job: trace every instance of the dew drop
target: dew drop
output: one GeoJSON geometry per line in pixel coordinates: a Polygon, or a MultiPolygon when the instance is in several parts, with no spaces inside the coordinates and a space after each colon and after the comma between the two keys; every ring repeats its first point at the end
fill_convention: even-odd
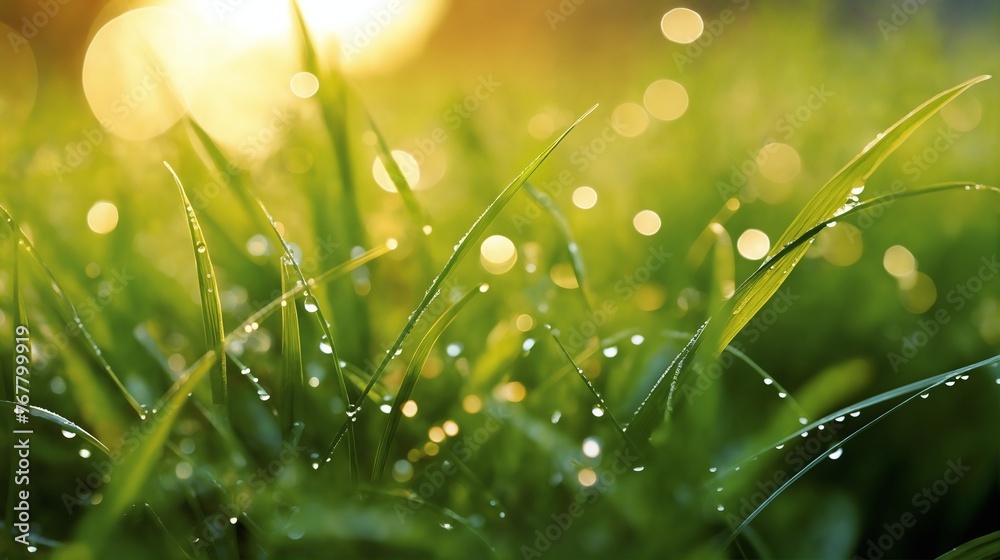
{"type": "Polygon", "coordinates": [[[445,522],[441,522],[443,523],[440,523],[440,527],[444,529],[449,531],[453,529],[453,526],[449,523],[445,522]]]}
{"type": "Polygon", "coordinates": [[[522,345],[522,350],[526,352],[531,350],[535,344],[535,339],[531,338],[527,338],[522,345]]]}
{"type": "Polygon", "coordinates": [[[200,253],[205,253],[206,251],[206,247],[202,244],[198,244],[197,247],[197,252],[200,253]]]}
{"type": "Polygon", "coordinates": [[[770,385],[773,383],[773,379],[769,378],[764,378],[763,381],[765,385],[770,385]]]}
{"type": "Polygon", "coordinates": [[[709,470],[709,472],[713,473],[717,472],[717,468],[715,467],[710,467],[709,470]]]}
{"type": "Polygon", "coordinates": [[[778,394],[779,398],[783,398],[782,399],[786,398],[787,394],[788,393],[780,392],[778,394]]]}
{"type": "Polygon", "coordinates": [[[955,381],[949,381],[945,382],[945,385],[950,387],[955,385],[955,381]]]}
{"type": "Polygon", "coordinates": [[[855,411],[848,414],[852,417],[859,417],[861,413],[860,411],[855,411]]]}
{"type": "Polygon", "coordinates": [[[723,505],[719,505],[717,508],[717,511],[724,511],[724,509],[725,509],[723,505]]]}
{"type": "Polygon", "coordinates": [[[804,417],[800,417],[798,420],[800,424],[804,425],[808,424],[808,420],[804,417]]]}
{"type": "Polygon", "coordinates": [[[259,389],[257,392],[258,396],[261,401],[266,401],[270,399],[270,395],[263,389],[259,389]]]}
{"type": "Polygon", "coordinates": [[[929,397],[929,393],[924,393],[919,396],[923,399],[925,399],[929,397]]]}
{"type": "Polygon", "coordinates": [[[65,430],[62,430],[62,434],[65,438],[70,439],[75,438],[76,434],[73,432],[65,430]]]}
{"type": "Polygon", "coordinates": [[[843,452],[843,448],[839,448],[833,452],[828,456],[832,460],[836,460],[838,459],[842,456],[843,452]]]}
{"type": "Polygon", "coordinates": [[[592,412],[593,416],[597,417],[601,417],[604,415],[604,411],[602,407],[600,405],[596,405],[592,408],[592,412]]]}
{"type": "Polygon", "coordinates": [[[779,450],[783,449],[784,445],[785,444],[780,444],[782,445],[777,445],[775,449],[778,450],[779,450]]]}
{"type": "Polygon", "coordinates": [[[635,472],[641,472],[644,470],[644,466],[636,466],[638,467],[634,467],[633,470],[635,472]]]}
{"type": "Polygon", "coordinates": [[[836,422],[844,422],[845,418],[845,416],[840,416],[835,419],[836,422]]]}
{"type": "Polygon", "coordinates": [[[432,226],[428,224],[429,225],[426,225],[422,226],[422,231],[425,235],[429,235],[431,234],[433,230],[432,226]]]}
{"type": "Polygon", "coordinates": [[[329,355],[331,355],[333,351],[332,345],[329,343],[329,339],[324,334],[319,344],[319,347],[322,353],[329,355]]]}
{"type": "Polygon", "coordinates": [[[557,410],[552,413],[551,417],[551,421],[554,425],[555,424],[559,422],[561,418],[561,412],[557,410]]]}
{"type": "Polygon", "coordinates": [[[318,309],[318,305],[315,299],[311,297],[306,297],[303,304],[305,310],[310,313],[315,313],[318,309]]]}
{"type": "Polygon", "coordinates": [[[230,519],[229,517],[229,522],[233,525],[235,525],[237,523],[238,519],[235,517],[231,517],[230,519]]]}
{"type": "Polygon", "coordinates": [[[642,344],[644,342],[644,338],[642,335],[636,334],[631,337],[630,340],[632,344],[637,346],[642,344]]]}
{"type": "Polygon", "coordinates": [[[617,356],[618,352],[617,346],[610,346],[612,347],[605,348],[602,353],[605,357],[610,358],[617,356]]]}

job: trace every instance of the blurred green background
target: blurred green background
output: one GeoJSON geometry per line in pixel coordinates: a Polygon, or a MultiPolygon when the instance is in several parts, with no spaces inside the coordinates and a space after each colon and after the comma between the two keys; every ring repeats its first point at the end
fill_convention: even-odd
{"type": "MultiPolygon", "coordinates": [[[[249,28],[246,51],[225,41],[227,19],[260,8],[254,2],[204,3],[198,32],[189,19],[147,18],[165,25],[161,35],[139,31],[153,49],[176,44],[164,79],[147,90],[114,132],[102,129],[97,115],[144,79],[128,73],[142,42],[96,46],[103,25],[143,3],[68,1],[24,42],[15,39],[44,3],[16,0],[0,5],[4,36],[0,148],[0,203],[18,220],[130,392],[150,407],[204,351],[198,283],[183,211],[164,161],[176,169],[199,213],[218,276],[227,332],[280,293],[279,249],[228,187],[218,188],[193,147],[181,115],[191,113],[241,166],[313,276],[391,238],[400,248],[317,291],[344,360],[364,371],[378,362],[465,231],[508,182],[584,110],[600,104],[530,179],[555,204],[566,225],[522,191],[486,232],[493,240],[466,258],[445,296],[487,281],[491,289],[468,305],[434,348],[413,394],[418,411],[402,420],[382,483],[356,494],[342,446],[321,471],[312,468],[339,428],[344,408],[312,321],[301,321],[308,392],[302,457],[288,463],[217,536],[191,544],[258,468],[278,457],[282,441],[271,409],[230,363],[231,417],[248,459],[244,465],[225,452],[210,423],[189,406],[170,435],[178,452],[164,452],[139,500],[107,547],[112,556],[305,557],[482,557],[531,557],[525,546],[551,557],[932,557],[999,527],[996,368],[914,401],[852,441],[835,461],[824,461],[766,508],[737,547],[720,548],[744,502],[800,466],[793,441],[722,477],[708,469],[729,467],[811,420],[880,392],[993,356],[1000,342],[1000,279],[971,280],[1000,252],[1000,206],[993,192],[955,192],[900,201],[877,217],[853,218],[823,232],[786,286],[794,303],[736,338],[747,354],[785,387],[801,410],[740,361],[687,396],[645,454],[645,468],[609,477],[622,441],[543,327],[551,323],[620,420],[627,420],[686,339],[714,310],[713,290],[725,269],[714,246],[695,242],[715,219],[734,247],[736,284],[760,265],[762,233],[773,242],[821,185],[886,128],[940,90],[1000,67],[1000,7],[991,2],[702,2],[682,6],[699,13],[705,31],[691,44],[668,40],[660,21],[676,3],[592,0],[419,3],[378,22],[396,3],[367,7],[339,38],[343,47],[367,32],[373,44],[359,46],[366,66],[344,67],[352,89],[344,133],[356,206],[345,196],[338,163],[313,96],[296,91],[298,38],[249,28]],[[416,167],[399,158],[434,228],[423,237],[397,194],[379,187],[372,170],[377,153],[365,107],[392,149],[409,153],[416,167]],[[919,497],[957,461],[970,469],[925,510],[919,497]],[[544,533],[582,495],[584,512],[543,551],[544,533]],[[916,528],[885,538],[907,511],[916,517],[916,528]],[[575,245],[590,282],[581,290],[571,255],[575,245]],[[433,485],[425,507],[399,496],[433,485]]],[[[41,274],[22,257],[22,293],[33,329],[32,402],[74,421],[114,449],[137,419],[77,336],[66,337],[66,313],[41,274]]],[[[998,184],[998,83],[993,79],[973,88],[922,127],[871,177],[861,198],[949,179],[998,184]]],[[[68,513],[64,501],[94,469],[99,453],[37,420],[32,459],[33,528],[44,554],[72,539],[78,521],[101,506],[99,486],[68,513]]],[[[267,390],[276,391],[282,366],[281,325],[276,315],[234,350],[267,390]]],[[[386,417],[370,404],[357,423],[363,479],[367,479],[386,417]]],[[[12,331],[12,238],[4,233],[0,327],[12,331]]],[[[308,26],[322,39],[341,8],[302,4],[308,26]]],[[[395,395],[413,343],[375,391],[395,395]]],[[[876,414],[867,412],[833,427],[855,430],[876,414]]],[[[11,347],[4,344],[4,384],[11,395],[11,347]]],[[[183,3],[158,2],[159,8],[186,14],[183,3]]]]}

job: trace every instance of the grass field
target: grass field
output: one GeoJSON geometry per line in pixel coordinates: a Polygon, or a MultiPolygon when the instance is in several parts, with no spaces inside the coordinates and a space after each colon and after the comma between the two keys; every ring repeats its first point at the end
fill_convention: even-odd
{"type": "Polygon", "coordinates": [[[0,88],[0,313],[2,549],[9,558],[912,558],[992,558],[1000,554],[1000,439],[997,432],[1000,348],[1000,113],[996,111],[1000,8],[988,2],[702,2],[527,1],[205,2],[178,0],[97,3],[17,0],[0,7],[4,83],[0,88]]]}

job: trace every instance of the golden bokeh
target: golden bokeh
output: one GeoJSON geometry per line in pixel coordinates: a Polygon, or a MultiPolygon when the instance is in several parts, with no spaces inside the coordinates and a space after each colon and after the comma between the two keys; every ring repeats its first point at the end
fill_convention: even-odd
{"type": "Polygon", "coordinates": [[[846,267],[852,265],[860,259],[863,253],[863,237],[861,231],[851,224],[839,222],[835,226],[825,228],[817,235],[816,250],[827,262],[836,266],[846,267]]]}
{"type": "Polygon", "coordinates": [[[628,102],[617,106],[612,113],[612,121],[615,125],[616,131],[623,136],[628,137],[635,137],[640,135],[648,128],[649,122],[649,116],[645,108],[639,104],[628,102]]]}
{"type": "Polygon", "coordinates": [[[883,257],[883,265],[886,271],[893,276],[899,278],[903,278],[913,274],[916,270],[916,261],[912,253],[907,249],[900,245],[895,245],[886,250],[883,257]]]}
{"type": "Polygon", "coordinates": [[[699,38],[704,30],[704,23],[700,15],[696,12],[687,8],[674,8],[667,12],[661,19],[661,30],[666,38],[674,42],[682,44],[688,44],[693,42],[699,38]]]}
{"type": "Polygon", "coordinates": [[[797,151],[789,145],[781,143],[769,143],[760,150],[755,158],[762,176],[771,181],[783,184],[792,181],[799,173],[801,169],[801,161],[797,151]]]}
{"type": "Polygon", "coordinates": [[[588,186],[581,186],[574,190],[572,197],[573,204],[579,208],[584,209],[588,209],[592,208],[596,205],[598,198],[597,192],[592,188],[588,186]]]}
{"type": "Polygon", "coordinates": [[[111,202],[101,201],[94,204],[88,212],[87,217],[88,227],[94,232],[100,234],[107,234],[114,230],[117,226],[119,219],[119,215],[117,207],[111,202]]]}
{"type": "Polygon", "coordinates": [[[480,250],[481,256],[480,260],[483,267],[490,273],[499,275],[508,271],[513,267],[517,260],[517,251],[513,242],[508,238],[501,235],[492,235],[482,242],[480,250]]]}
{"type": "Polygon", "coordinates": [[[650,84],[644,92],[643,103],[648,112],[658,119],[665,121],[671,121],[677,119],[685,113],[688,107],[689,99],[687,91],[680,83],[670,80],[659,80],[650,84]]]}
{"type": "Polygon", "coordinates": [[[651,236],[658,232],[662,224],[661,220],[658,214],[651,210],[642,210],[633,217],[633,224],[635,229],[642,235],[651,236]]]}
{"type": "Polygon", "coordinates": [[[755,261],[763,259],[767,254],[770,249],[770,241],[766,233],[757,229],[748,229],[741,234],[737,241],[737,248],[740,255],[748,260],[755,261]]]}

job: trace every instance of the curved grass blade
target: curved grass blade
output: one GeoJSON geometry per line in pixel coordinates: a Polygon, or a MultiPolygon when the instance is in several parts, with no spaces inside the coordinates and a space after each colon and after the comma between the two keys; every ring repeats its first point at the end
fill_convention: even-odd
{"type": "Polygon", "coordinates": [[[685,262],[692,270],[697,268],[702,263],[714,241],[716,237],[713,227],[716,224],[723,226],[739,209],[741,205],[739,200],[735,198],[730,198],[709,222],[692,244],[685,258],[685,262]]]}
{"type": "Polygon", "coordinates": [[[581,253],[575,240],[568,222],[556,203],[547,195],[539,190],[530,183],[526,183],[524,187],[526,192],[545,210],[552,216],[565,242],[577,282],[580,287],[589,311],[594,309],[594,300],[581,253]]]}
{"type": "Polygon", "coordinates": [[[123,396],[140,418],[145,418],[145,413],[143,408],[129,392],[120,380],[104,357],[102,352],[85,326],[76,309],[63,290],[48,267],[20,228],[6,209],[0,204],[0,214],[11,229],[19,246],[25,250],[44,273],[51,289],[69,312],[74,324],[73,328],[78,329],[93,357],[112,380],[123,396]]]}
{"type": "Polygon", "coordinates": [[[429,226],[429,221],[424,210],[419,204],[412,189],[397,162],[393,156],[386,140],[377,126],[370,112],[366,108],[365,112],[370,126],[376,137],[376,146],[380,160],[385,168],[393,184],[402,198],[405,206],[410,214],[416,225],[422,228],[429,226]]]}
{"type": "Polygon", "coordinates": [[[996,531],[969,541],[940,556],[937,560],[990,560],[1000,557],[1000,531],[996,531]]]}
{"type": "Polygon", "coordinates": [[[161,400],[160,404],[148,420],[153,426],[149,432],[143,431],[146,437],[133,452],[125,457],[122,463],[116,470],[116,474],[104,489],[104,499],[100,507],[91,510],[77,526],[74,543],[56,551],[54,558],[69,560],[80,558],[101,558],[101,552],[115,528],[119,525],[121,515],[135,500],[143,488],[165,445],[182,408],[200,381],[211,369],[218,357],[214,351],[209,351],[182,376],[161,400]]]}
{"type": "MultiPolygon", "coordinates": [[[[490,204],[476,220],[468,231],[456,245],[454,251],[439,274],[432,282],[418,306],[410,316],[397,338],[372,375],[368,383],[354,404],[360,403],[378,380],[389,363],[403,344],[416,324],[439,293],[443,284],[451,275],[459,263],[472,249],[474,245],[481,237],[492,222],[530,176],[573,129],[598,107],[594,105],[565,130],[559,137],[536,157],[490,204]]],[[[328,456],[332,451],[340,437],[339,433],[328,450],[328,456]]]]}
{"type": "MultiPolygon", "coordinates": [[[[67,431],[80,436],[89,443],[106,454],[110,454],[110,450],[99,439],[77,424],[54,412],[38,406],[30,405],[27,408],[31,416],[43,419],[53,423],[58,426],[61,430],[67,431]]],[[[7,405],[13,409],[20,405],[14,402],[3,400],[0,404],[7,405]]]]}
{"type": "Polygon", "coordinates": [[[193,208],[181,181],[171,166],[165,161],[164,166],[169,170],[177,185],[185,210],[196,263],[202,307],[202,317],[207,348],[215,351],[219,357],[210,374],[213,402],[224,410],[228,403],[228,389],[226,369],[225,342],[221,303],[216,275],[204,235],[193,208]]]}
{"type": "MultiPolygon", "coordinates": [[[[639,448],[634,443],[625,429],[619,422],[604,399],[584,373],[583,369],[577,365],[569,351],[561,342],[551,325],[545,324],[546,328],[568,362],[585,384],[592,394],[601,408],[608,416],[626,444],[634,450],[639,456],[641,461],[645,463],[645,459],[639,448]]],[[[641,465],[634,467],[638,470],[642,470],[641,465]]]]}
{"type": "MultiPolygon", "coordinates": [[[[301,344],[297,307],[294,300],[282,306],[282,344],[283,368],[278,410],[281,428],[287,437],[302,414],[300,409],[303,405],[304,391],[301,344]]],[[[287,292],[293,284],[291,266],[285,257],[282,267],[282,291],[287,292]]]]}
{"type": "Polygon", "coordinates": [[[882,133],[824,185],[799,213],[775,244],[761,268],[767,271],[760,279],[738,291],[725,307],[730,313],[710,327],[706,337],[716,356],[727,345],[777,291],[806,251],[808,247],[802,247],[778,257],[783,248],[818,223],[834,217],[844,209],[853,192],[860,192],[866,180],[896,148],[900,146],[913,132],[949,102],[974,85],[991,77],[984,74],[939,93],[918,107],[882,133]]]}
{"type": "MultiPolygon", "coordinates": [[[[907,398],[876,417],[858,429],[837,442],[830,445],[829,449],[839,449],[867,429],[915,399],[928,390],[938,387],[951,379],[973,370],[996,363],[1000,363],[1000,354],[988,359],[929,378],[923,388],[914,392],[907,398]]],[[[725,543],[725,547],[729,546],[750,523],[756,516],[793,483],[803,476],[827,457],[825,453],[816,457],[800,470],[793,475],[764,500],[731,534],[725,543]]],[[[819,421],[810,426],[818,426],[819,421]]]]}
{"type": "Polygon", "coordinates": [[[388,457],[388,453],[402,416],[402,406],[410,399],[420,372],[431,350],[441,335],[465,306],[475,295],[485,292],[489,287],[485,284],[481,284],[466,293],[462,298],[444,312],[430,327],[415,349],[407,368],[398,392],[393,402],[387,423],[377,449],[375,463],[372,475],[372,485],[376,484],[381,480],[388,457]]]}
{"type": "MultiPolygon", "coordinates": [[[[699,347],[703,339],[703,334],[711,319],[703,324],[655,383],[637,409],[628,425],[628,431],[640,434],[635,436],[636,441],[645,441],[663,418],[663,411],[672,412],[674,396],[687,371],[685,367],[688,359],[699,347]],[[669,385],[664,382],[668,377],[672,379],[669,385]]],[[[779,259],[802,247],[831,223],[841,219],[845,219],[855,214],[887,206],[903,199],[956,190],[1000,193],[1000,188],[965,181],[933,184],[895,193],[880,196],[861,203],[836,216],[820,222],[792,241],[783,246],[772,258],[779,259]]],[[[751,274],[736,290],[737,294],[769,272],[768,267],[761,267],[751,274]]]]}
{"type": "Polygon", "coordinates": [[[271,301],[249,317],[236,329],[227,334],[226,340],[227,344],[253,330],[252,324],[261,322],[277,310],[295,299],[309,288],[327,281],[337,278],[354,270],[395,249],[396,241],[391,239],[387,243],[374,248],[358,256],[336,266],[309,280],[304,284],[297,283],[290,289],[277,298],[271,301]]]}
{"type": "Polygon", "coordinates": [[[470,252],[474,245],[482,236],[491,223],[530,176],[571,131],[598,106],[594,105],[579,118],[525,168],[494,200],[476,220],[466,234],[460,239],[453,252],[440,273],[433,281],[394,344],[373,375],[368,387],[363,393],[367,392],[384,370],[435,297],[439,294],[441,287],[457,267],[458,263],[470,252]]]}

